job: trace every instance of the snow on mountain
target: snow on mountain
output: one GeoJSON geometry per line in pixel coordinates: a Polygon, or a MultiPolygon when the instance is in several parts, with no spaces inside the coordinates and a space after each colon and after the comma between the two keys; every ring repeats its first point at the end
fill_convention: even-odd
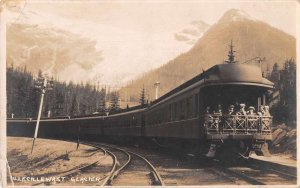
{"type": "Polygon", "coordinates": [[[227,11],[218,22],[219,23],[225,23],[235,21],[254,20],[256,19],[250,17],[247,13],[241,10],[235,9],[231,9],[227,11]]]}
{"type": "Polygon", "coordinates": [[[190,23],[187,27],[183,29],[179,32],[175,33],[174,36],[175,40],[179,41],[180,42],[184,42],[190,45],[191,45],[195,44],[198,39],[207,31],[210,26],[210,25],[200,20],[198,21],[194,21],[190,23]]]}
{"type": "MultiPolygon", "coordinates": [[[[294,37],[264,22],[251,19],[249,16],[242,11],[234,10],[229,10],[218,22],[210,27],[188,52],[181,54],[157,69],[151,71],[137,79],[132,81],[120,91],[122,97],[126,92],[131,93],[131,96],[138,102],[140,90],[144,87],[146,91],[153,91],[153,83],[160,81],[160,95],[164,94],[190,79],[204,70],[209,68],[216,64],[224,63],[227,58],[228,48],[231,40],[234,43],[235,59],[240,62],[244,62],[255,57],[260,57],[265,58],[261,66],[263,70],[266,70],[268,66],[272,67],[275,62],[279,63],[280,67],[284,65],[285,60],[291,58],[295,59],[296,55],[296,41],[294,37]]],[[[154,92],[149,92],[150,99],[154,99],[154,92]]]]}
{"type": "MultiPolygon", "coordinates": [[[[232,39],[237,36],[237,46],[245,46],[244,49],[253,48],[253,40],[254,34],[250,40],[244,40],[245,36],[249,35],[251,31],[245,30],[253,24],[244,23],[231,33],[225,32],[225,27],[233,22],[237,24],[249,20],[260,23],[243,11],[234,9],[228,10],[217,23],[211,26],[203,21],[194,21],[187,25],[182,27],[178,26],[168,30],[163,29],[158,32],[151,32],[144,28],[133,28],[117,25],[113,25],[109,23],[95,22],[89,20],[71,19],[53,14],[49,14],[28,9],[24,9],[21,15],[16,12],[9,12],[8,18],[9,22],[7,43],[8,47],[8,64],[14,64],[14,66],[26,66],[28,70],[36,72],[40,69],[47,72],[51,72],[61,80],[86,81],[101,82],[105,84],[121,84],[151,70],[156,69],[180,54],[182,55],[192,47],[198,52],[192,56],[202,56],[194,59],[203,61],[204,56],[207,60],[215,62],[220,59],[213,59],[215,53],[227,52],[223,48],[213,54],[209,48],[204,46],[223,45],[232,39]],[[212,38],[205,37],[209,31],[217,25],[223,25],[224,29],[218,29],[212,38]],[[208,52],[212,57],[207,58],[203,55],[204,49],[210,50],[208,52]],[[205,43],[198,40],[205,40],[202,38],[206,38],[206,45],[198,45],[205,43]],[[248,42],[244,45],[243,41],[248,42]]],[[[261,40],[268,39],[269,35],[260,34],[261,40]]],[[[259,51],[260,54],[265,51],[259,51]]]]}

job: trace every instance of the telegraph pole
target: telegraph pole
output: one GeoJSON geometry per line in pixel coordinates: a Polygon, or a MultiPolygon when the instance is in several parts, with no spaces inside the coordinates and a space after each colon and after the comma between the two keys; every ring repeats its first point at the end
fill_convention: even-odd
{"type": "Polygon", "coordinates": [[[156,86],[155,99],[158,99],[159,89],[160,82],[156,81],[158,82],[154,83],[155,88],[156,86]]]}
{"type": "Polygon", "coordinates": [[[37,137],[39,126],[39,125],[41,114],[44,98],[45,93],[47,90],[51,90],[53,87],[53,83],[54,82],[50,81],[48,83],[47,76],[43,76],[45,77],[39,77],[37,80],[36,85],[35,87],[41,90],[41,98],[39,108],[38,114],[37,121],[35,129],[35,131],[32,145],[31,154],[33,153],[33,152],[35,141],[37,137]]]}

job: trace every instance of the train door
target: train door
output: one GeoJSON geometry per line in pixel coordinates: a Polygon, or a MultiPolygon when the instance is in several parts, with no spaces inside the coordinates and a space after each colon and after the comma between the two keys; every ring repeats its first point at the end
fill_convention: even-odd
{"type": "Polygon", "coordinates": [[[144,137],[145,135],[145,112],[141,112],[141,136],[144,137]]]}
{"type": "Polygon", "coordinates": [[[200,138],[203,138],[204,133],[205,135],[204,119],[203,117],[204,113],[204,109],[205,111],[204,106],[203,95],[203,91],[199,90],[198,95],[198,123],[200,127],[199,128],[200,134],[199,132],[200,138]]]}

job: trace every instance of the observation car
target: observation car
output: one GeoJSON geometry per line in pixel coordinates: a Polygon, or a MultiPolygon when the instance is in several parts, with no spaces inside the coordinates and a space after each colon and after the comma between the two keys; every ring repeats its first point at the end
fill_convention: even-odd
{"type": "Polygon", "coordinates": [[[255,65],[239,63],[234,63],[230,64],[222,64],[216,65],[205,72],[197,76],[163,96],[156,101],[145,112],[146,119],[145,132],[145,136],[156,138],[161,141],[162,145],[171,141],[182,146],[183,150],[193,146],[201,153],[205,152],[207,156],[214,157],[217,149],[222,154],[239,153],[247,158],[252,150],[260,155],[266,150],[261,150],[271,138],[271,128],[272,117],[268,114],[260,112],[249,115],[247,113],[239,115],[239,109],[229,115],[228,108],[233,105],[236,109],[241,104],[258,109],[262,106],[266,106],[268,91],[273,88],[273,83],[262,77],[262,73],[260,67],[255,65]],[[207,107],[211,107],[211,112],[207,112],[207,107]]]}

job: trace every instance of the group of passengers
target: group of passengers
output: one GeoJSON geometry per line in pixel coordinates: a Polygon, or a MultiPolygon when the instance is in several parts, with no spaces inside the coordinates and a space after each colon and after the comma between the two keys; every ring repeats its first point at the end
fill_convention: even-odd
{"type": "Polygon", "coordinates": [[[212,112],[210,107],[209,105],[206,109],[206,114],[213,115],[221,115],[219,116],[226,115],[236,115],[253,116],[257,116],[255,115],[262,116],[271,116],[269,110],[269,106],[260,105],[259,110],[256,112],[254,107],[250,105],[246,111],[246,105],[242,103],[240,104],[239,105],[239,109],[236,110],[234,105],[229,105],[227,112],[225,113],[222,112],[222,106],[220,105],[218,105],[217,110],[212,112]]]}

